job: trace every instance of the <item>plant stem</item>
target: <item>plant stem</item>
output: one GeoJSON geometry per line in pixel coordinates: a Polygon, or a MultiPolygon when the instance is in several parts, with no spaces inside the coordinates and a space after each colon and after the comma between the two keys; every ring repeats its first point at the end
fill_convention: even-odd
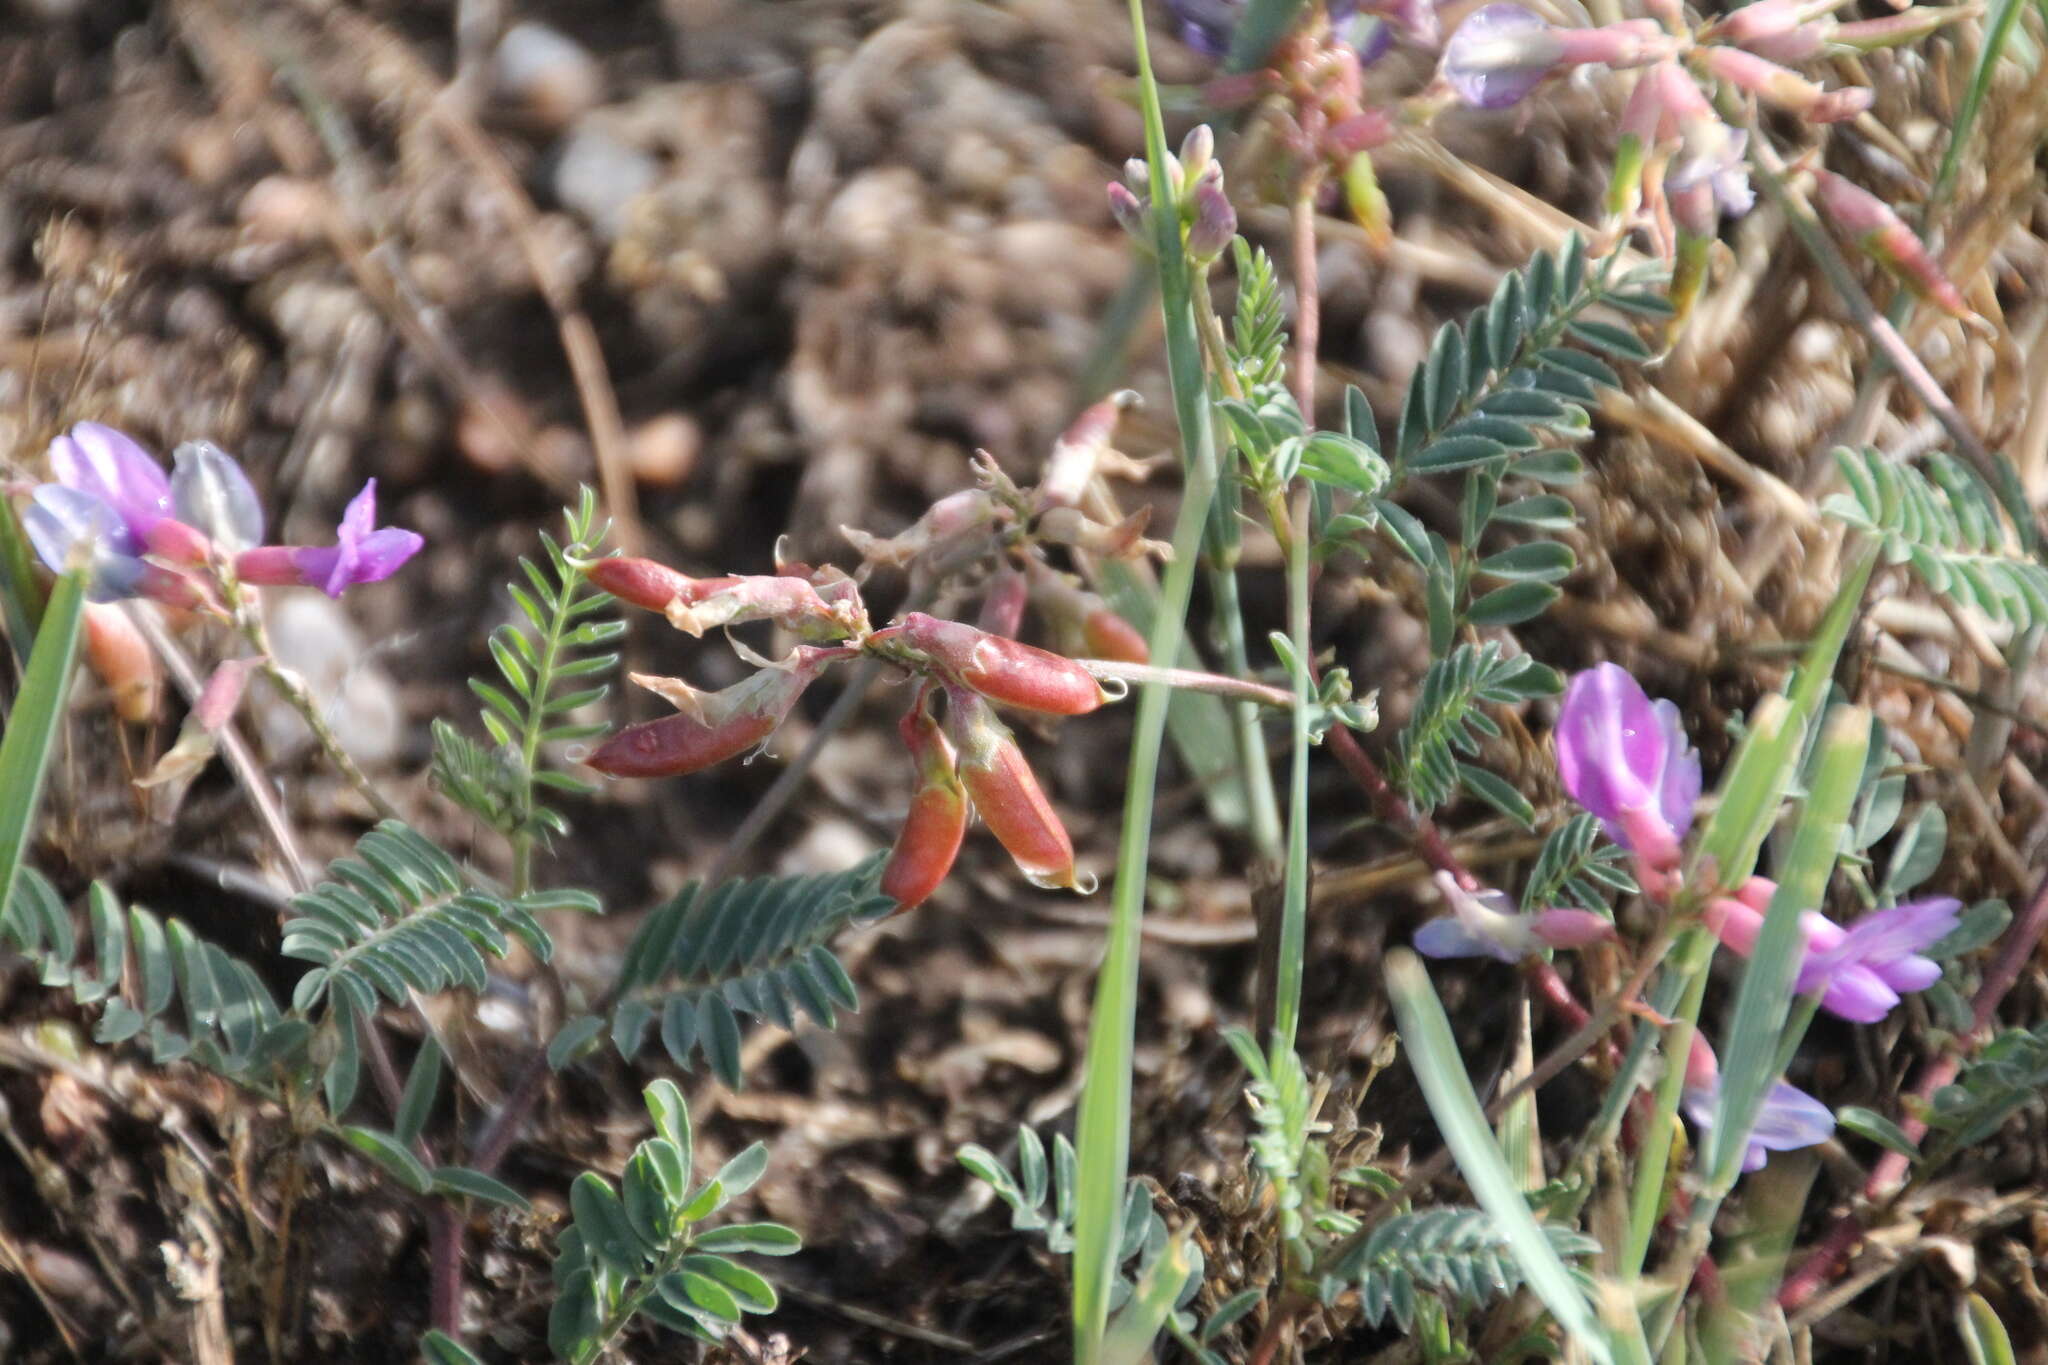
{"type": "MultiPolygon", "coordinates": [[[[1078,1126],[1079,1184],[1073,1293],[1075,1358],[1079,1365],[1097,1365],[1106,1330],[1124,1183],[1128,1167],[1132,1053],[1134,1049],[1138,958],[1154,795],[1170,690],[1150,683],[1141,692],[1135,722],[1107,949],[1091,1016],[1078,1126]]],[[[1218,465],[1177,206],[1172,203],[1163,122],[1147,44],[1142,0],[1128,0],[1144,116],[1170,376],[1184,453],[1185,487],[1173,538],[1175,558],[1165,571],[1149,644],[1153,658],[1173,658],[1182,634],[1202,537],[1217,483],[1218,465]]]]}
{"type": "Polygon", "coordinates": [[[1266,513],[1287,551],[1288,620],[1290,641],[1298,666],[1294,671],[1295,707],[1291,718],[1292,762],[1290,771],[1286,855],[1280,920],[1274,964],[1274,1010],[1270,1046],[1274,1058],[1293,1051],[1298,1030],[1304,966],[1309,867],[1307,850],[1309,730],[1309,706],[1312,696],[1307,508],[1306,485],[1296,491],[1293,510],[1282,504],[1280,490],[1273,490],[1267,498],[1266,513]]]}
{"type": "MultiPolygon", "coordinates": [[[[1239,513],[1236,479],[1224,465],[1204,555],[1216,635],[1225,669],[1234,677],[1245,678],[1250,670],[1239,589],[1237,580],[1238,544],[1235,521],[1239,513]]],[[[1252,703],[1243,701],[1231,706],[1235,741],[1247,796],[1249,832],[1255,849],[1268,864],[1278,864],[1284,857],[1284,838],[1265,737],[1252,703]]],[[[1224,393],[1242,399],[1243,389],[1229,362],[1229,346],[1207,287],[1192,290],[1210,369],[1224,393]]]]}
{"type": "Polygon", "coordinates": [[[1297,706],[1297,693],[1242,678],[1188,669],[1159,667],[1116,660],[1084,659],[1075,661],[1094,677],[1145,685],[1154,684],[1177,690],[1207,693],[1249,705],[1291,710],[1297,706]]]}
{"type": "Polygon", "coordinates": [[[228,604],[246,640],[257,653],[262,674],[303,719],[327,758],[382,819],[400,819],[400,813],[373,785],[341,743],[300,678],[278,662],[258,608],[231,579],[223,578],[221,585],[228,604]]]}

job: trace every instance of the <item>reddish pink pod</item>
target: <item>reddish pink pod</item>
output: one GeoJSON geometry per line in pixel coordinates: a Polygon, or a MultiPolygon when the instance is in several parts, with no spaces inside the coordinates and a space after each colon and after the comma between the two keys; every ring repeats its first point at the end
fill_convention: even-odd
{"type": "Polygon", "coordinates": [[[899,633],[905,643],[927,655],[981,695],[1011,706],[1052,714],[1077,715],[1093,711],[1109,698],[1093,675],[1071,659],[1009,639],[991,635],[972,626],[913,612],[904,616],[899,633]]]}
{"type": "Polygon", "coordinates": [[[688,775],[736,756],[765,741],[782,722],[823,661],[807,655],[794,664],[764,668],[751,677],[715,693],[699,693],[673,680],[657,679],[644,684],[679,703],[688,703],[677,715],[629,726],[608,737],[584,762],[593,769],[614,777],[656,777],[688,775]]]}
{"type": "Polygon", "coordinates": [[[963,841],[970,810],[968,799],[957,772],[955,752],[926,706],[930,688],[920,693],[898,728],[919,773],[919,785],[879,883],[879,890],[899,902],[896,914],[911,909],[929,897],[948,875],[963,841]]]}
{"type": "Polygon", "coordinates": [[[632,605],[664,613],[673,602],[693,603],[731,586],[737,581],[730,577],[697,579],[646,558],[616,556],[593,563],[585,572],[589,581],[602,590],[632,605]]]}
{"type": "Polygon", "coordinates": [[[945,732],[958,750],[957,767],[960,781],[983,820],[1034,885],[1049,888],[1079,888],[1071,840],[1011,734],[981,697],[965,689],[949,687],[945,732]]]}

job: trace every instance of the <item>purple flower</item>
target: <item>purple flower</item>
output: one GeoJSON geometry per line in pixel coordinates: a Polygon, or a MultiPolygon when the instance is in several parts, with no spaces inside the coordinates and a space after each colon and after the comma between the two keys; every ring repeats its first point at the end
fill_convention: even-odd
{"type": "MultiPolygon", "coordinates": [[[[1755,1171],[1765,1164],[1768,1152],[1799,1150],[1825,1141],[1835,1130],[1834,1114],[1817,1099],[1781,1080],[1767,1092],[1751,1132],[1742,1165],[1743,1171],[1755,1171]]],[[[1688,1087],[1681,1098],[1685,1112],[1702,1131],[1711,1127],[1719,1105],[1719,1080],[1705,1089],[1688,1087]]]]}
{"type": "Polygon", "coordinates": [[[1444,48],[1439,71],[1464,103],[1480,109],[1501,109],[1520,102],[1549,75],[1563,53],[1552,26],[1519,4],[1490,4],[1475,11],[1461,23],[1444,48]]]}
{"type": "Polygon", "coordinates": [[[44,565],[59,574],[78,566],[87,572],[87,596],[94,602],[109,602],[134,595],[147,569],[139,542],[117,511],[98,496],[60,484],[44,484],[33,490],[31,503],[20,512],[23,529],[44,565]]]}
{"type": "MultiPolygon", "coordinates": [[[[1752,1172],[1764,1166],[1769,1151],[1792,1151],[1824,1142],[1834,1131],[1835,1119],[1824,1103],[1781,1080],[1766,1093],[1750,1135],[1741,1169],[1752,1172]]],[[[1720,1081],[1717,1062],[1711,1048],[1696,1033],[1687,1062],[1685,1085],[1681,1098],[1682,1108],[1702,1131],[1712,1128],[1720,1105],[1720,1081]]]]}
{"type": "Polygon", "coordinates": [[[126,434],[100,423],[80,422],[52,441],[47,453],[58,484],[92,496],[113,509],[138,542],[146,544],[157,524],[171,517],[173,499],[169,480],[157,460],[126,434]]]}
{"type": "Polygon", "coordinates": [[[1681,228],[1694,236],[1713,236],[1721,216],[1741,217],[1753,207],[1755,198],[1749,180],[1745,154],[1747,133],[1729,128],[1718,120],[1687,126],[1685,144],[1666,176],[1665,185],[1681,228]]]}
{"type": "Polygon", "coordinates": [[[1497,890],[1465,891],[1449,873],[1438,872],[1434,878],[1452,914],[1426,923],[1414,934],[1413,946],[1427,956],[1439,958],[1485,956],[1512,963],[1546,948],[1578,948],[1616,935],[1612,922],[1600,915],[1579,909],[1551,909],[1532,914],[1520,914],[1507,896],[1497,890]]]}
{"type": "MultiPolygon", "coordinates": [[[[1941,968],[1919,952],[1950,933],[1959,921],[1960,901],[1939,896],[1873,911],[1846,929],[1813,910],[1799,916],[1805,951],[1795,988],[1801,994],[1820,993],[1822,1008],[1850,1022],[1870,1023],[1882,1020],[1907,992],[1923,990],[1940,978],[1941,968]]],[[[1734,898],[1719,898],[1709,903],[1703,918],[1722,943],[1746,958],[1753,952],[1775,885],[1767,879],[1753,876],[1734,898]]]]}
{"type": "Polygon", "coordinates": [[[1600,820],[1609,837],[1634,851],[1640,864],[1654,871],[1667,871],[1677,866],[1680,842],[1690,828],[1702,781],[1699,757],[1687,742],[1676,705],[1666,700],[1652,701],[1625,668],[1608,662],[1576,675],[1566,691],[1556,730],[1557,763],[1561,782],[1578,803],[1600,820]]]}
{"type": "Polygon", "coordinates": [[[1846,1020],[1862,1023],[1875,1022],[1886,1016],[1905,993],[1925,990],[1941,977],[1941,967],[1919,952],[1955,930],[1962,904],[1954,898],[1936,897],[1901,904],[1870,913],[1846,929],[1816,914],[1803,921],[1807,934],[1807,953],[1796,985],[1800,994],[1822,991],[1822,1006],[1846,1020]]]}
{"type": "Polygon", "coordinates": [[[317,587],[337,598],[350,586],[388,579],[423,546],[423,538],[416,532],[391,527],[375,528],[375,481],[373,477],[348,505],[337,531],[337,544],[331,547],[268,546],[246,551],[236,561],[236,572],[244,582],[266,585],[304,585],[317,587]]]}

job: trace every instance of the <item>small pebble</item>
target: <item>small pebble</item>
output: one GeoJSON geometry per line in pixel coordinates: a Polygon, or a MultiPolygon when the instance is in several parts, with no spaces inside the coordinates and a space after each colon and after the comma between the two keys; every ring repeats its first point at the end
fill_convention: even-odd
{"type": "Polygon", "coordinates": [[[597,60],[577,42],[546,24],[522,21],[507,30],[500,41],[493,65],[493,83],[499,98],[517,107],[552,129],[565,127],[602,101],[604,92],[603,72],[597,60]]]}
{"type": "Polygon", "coordinates": [[[666,413],[639,424],[628,435],[628,455],[635,478],[642,483],[659,487],[673,486],[684,482],[694,469],[702,446],[702,431],[693,419],[681,413],[666,413]]]}
{"type": "Polygon", "coordinates": [[[654,185],[659,177],[659,168],[653,156],[625,143],[587,119],[570,132],[557,149],[549,184],[556,199],[565,207],[583,216],[607,241],[616,237],[624,225],[628,203],[654,185]]]}

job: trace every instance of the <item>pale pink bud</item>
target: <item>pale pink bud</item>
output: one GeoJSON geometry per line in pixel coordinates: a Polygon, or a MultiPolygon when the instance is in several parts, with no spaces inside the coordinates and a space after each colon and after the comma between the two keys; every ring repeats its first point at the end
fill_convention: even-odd
{"type": "Polygon", "coordinates": [[[1558,908],[1541,911],[1532,916],[1531,927],[1537,939],[1549,948],[1576,949],[1618,937],[1611,919],[1594,912],[1578,909],[1558,908]]]}
{"type": "Polygon", "coordinates": [[[108,686],[116,715],[129,724],[145,724],[155,717],[162,690],[161,665],[130,615],[117,603],[88,603],[84,609],[84,651],[89,667],[108,686]]]}
{"type": "Polygon", "coordinates": [[[1111,447],[1121,415],[1141,401],[1135,390],[1121,390],[1087,407],[1060,436],[1048,456],[1034,498],[1035,508],[1074,507],[1081,502],[1102,458],[1111,447]]]}
{"type": "Polygon", "coordinates": [[[1703,61],[1707,72],[1769,103],[1817,123],[1833,122],[1851,118],[1868,108],[1874,96],[1865,88],[1851,87],[1831,92],[1790,70],[1755,54],[1734,47],[1714,46],[1703,49],[1703,61]]]}
{"type": "Polygon", "coordinates": [[[1868,254],[1893,273],[1909,290],[1959,319],[1973,316],[1962,296],[1920,239],[1890,207],[1867,191],[1840,176],[1823,169],[1815,169],[1816,201],[1824,217],[1868,254]]]}
{"type": "Polygon", "coordinates": [[[1005,568],[993,577],[988,587],[977,622],[978,628],[990,635],[1014,639],[1018,634],[1029,595],[1029,588],[1025,577],[1014,569],[1005,568]]]}

